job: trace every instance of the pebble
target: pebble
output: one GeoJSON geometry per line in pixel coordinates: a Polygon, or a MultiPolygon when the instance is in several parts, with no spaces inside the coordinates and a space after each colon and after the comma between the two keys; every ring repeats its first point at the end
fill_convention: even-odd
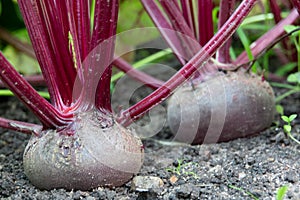
{"type": "Polygon", "coordinates": [[[187,183],[176,187],[175,189],[176,193],[176,198],[177,196],[180,200],[180,198],[189,199],[195,199],[195,197],[199,197],[199,195],[200,189],[196,187],[196,186],[192,184],[187,183]]]}
{"type": "Polygon", "coordinates": [[[291,183],[295,183],[299,181],[298,179],[298,175],[297,174],[293,172],[290,172],[285,175],[285,180],[291,183]]]}
{"type": "Polygon", "coordinates": [[[178,178],[174,175],[172,176],[171,176],[169,180],[171,184],[173,184],[177,182],[178,178]]]}
{"type": "Polygon", "coordinates": [[[239,173],[238,176],[239,180],[240,180],[246,177],[246,174],[243,172],[239,173]]]}
{"type": "Polygon", "coordinates": [[[159,188],[163,187],[163,181],[159,177],[149,176],[137,176],[133,178],[131,185],[131,190],[141,192],[146,192],[150,190],[151,189],[159,188]]]}

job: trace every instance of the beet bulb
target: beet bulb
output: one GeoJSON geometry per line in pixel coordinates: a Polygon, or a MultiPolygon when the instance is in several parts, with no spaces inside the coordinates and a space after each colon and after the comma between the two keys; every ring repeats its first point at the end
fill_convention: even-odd
{"type": "Polygon", "coordinates": [[[127,129],[115,122],[112,116],[108,116],[107,113],[96,111],[90,111],[76,115],[76,119],[72,125],[60,131],[50,130],[46,130],[42,132],[40,137],[34,136],[31,138],[25,150],[23,158],[25,173],[33,185],[41,189],[49,189],[58,188],[87,190],[101,186],[120,186],[130,180],[132,176],[140,170],[143,160],[143,150],[141,141],[136,137],[127,129]]]}
{"type": "Polygon", "coordinates": [[[260,77],[254,74],[239,71],[237,72],[227,72],[226,74],[219,72],[204,82],[191,84],[186,84],[177,90],[168,102],[168,123],[171,130],[175,135],[174,139],[183,142],[195,144],[223,142],[243,137],[251,136],[257,134],[270,126],[273,120],[275,112],[275,107],[274,94],[270,85],[260,77]]]}

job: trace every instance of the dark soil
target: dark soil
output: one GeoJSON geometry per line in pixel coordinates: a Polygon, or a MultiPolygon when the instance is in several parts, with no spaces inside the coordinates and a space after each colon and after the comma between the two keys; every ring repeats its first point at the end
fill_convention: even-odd
{"type": "MultiPolygon", "coordinates": [[[[160,178],[163,182],[163,187],[139,191],[132,189],[132,181],[119,188],[97,188],[91,191],[67,191],[63,189],[44,191],[38,189],[31,185],[24,173],[22,163],[22,157],[24,149],[30,136],[1,129],[0,134],[0,199],[124,199],[243,199],[275,199],[276,192],[282,185],[287,185],[289,189],[284,199],[300,199],[300,146],[284,135],[282,128],[282,123],[277,115],[275,122],[280,124],[274,125],[256,137],[239,139],[226,143],[192,146],[172,142],[170,131],[165,124],[156,136],[143,140],[146,152],[144,164],[138,176],[152,176],[160,178]]],[[[0,106],[0,116],[10,118],[33,122],[38,122],[15,98],[4,98],[0,106]]],[[[287,115],[293,113],[299,114],[300,102],[299,94],[287,98],[283,103],[287,115]]],[[[300,117],[294,122],[292,132],[295,137],[300,139],[300,117]]],[[[153,118],[154,122],[164,116],[160,115],[164,110],[157,110],[159,117],[153,118]]],[[[150,119],[144,119],[145,124],[150,119]]]]}

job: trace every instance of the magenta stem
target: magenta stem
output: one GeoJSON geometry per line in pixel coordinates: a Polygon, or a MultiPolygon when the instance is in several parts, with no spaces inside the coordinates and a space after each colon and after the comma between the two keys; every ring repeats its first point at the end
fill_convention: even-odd
{"type": "Polygon", "coordinates": [[[199,41],[200,45],[203,46],[210,40],[213,35],[213,26],[212,11],[213,7],[212,0],[198,0],[198,15],[199,41]]]}
{"type": "Polygon", "coordinates": [[[11,33],[6,30],[2,28],[0,28],[0,39],[1,39],[12,46],[16,49],[22,52],[23,52],[30,57],[36,59],[35,54],[33,50],[31,45],[23,42],[17,38],[12,35],[11,33]]]}
{"type": "Polygon", "coordinates": [[[78,38],[80,38],[79,42],[79,46],[80,56],[83,61],[89,53],[89,49],[91,37],[91,33],[90,26],[91,28],[90,19],[90,6],[89,8],[90,3],[87,3],[86,0],[76,0],[78,1],[74,1],[74,5],[73,7],[75,15],[74,17],[76,24],[77,39],[78,38]]]}
{"type": "MultiPolygon", "coordinates": [[[[254,57],[255,57],[265,50],[266,46],[267,47],[274,42],[274,40],[280,36],[285,32],[284,27],[285,25],[292,24],[299,16],[299,15],[296,9],[293,9],[289,15],[284,19],[282,20],[266,33],[257,40],[251,44],[251,50],[254,57]]],[[[249,62],[249,60],[248,56],[246,52],[242,52],[234,62],[235,65],[238,65],[249,62]]]]}
{"type": "Polygon", "coordinates": [[[38,125],[30,123],[13,120],[11,120],[3,118],[0,117],[0,126],[1,128],[5,128],[11,130],[16,131],[27,134],[33,134],[37,136],[39,136],[43,127],[40,125],[38,125]]]}
{"type": "Polygon", "coordinates": [[[67,115],[63,114],[54,107],[47,101],[36,92],[29,83],[24,80],[22,76],[18,73],[2,54],[0,52],[0,78],[15,95],[34,113],[42,123],[43,123],[44,127],[50,128],[54,128],[66,126],[72,119],[72,115],[70,114],[67,115]]]}
{"type": "Polygon", "coordinates": [[[300,0],[291,0],[292,3],[295,8],[297,9],[298,13],[300,13],[300,0]]]}
{"type": "Polygon", "coordinates": [[[281,15],[281,11],[280,8],[277,3],[276,0],[269,0],[270,4],[270,8],[272,12],[274,17],[275,23],[277,23],[282,19],[281,15]]]}
{"type": "Polygon", "coordinates": [[[142,0],[141,1],[145,9],[149,15],[165,40],[170,47],[173,51],[175,55],[178,59],[181,64],[185,64],[186,63],[185,58],[181,55],[183,55],[182,53],[186,50],[182,49],[181,42],[178,38],[176,34],[173,30],[173,28],[171,24],[163,13],[155,2],[156,1],[142,0]]]}
{"type": "Polygon", "coordinates": [[[206,61],[215,53],[217,49],[225,43],[231,36],[242,22],[243,20],[250,11],[257,0],[244,0],[232,15],[227,21],[220,29],[208,42],[189,62],[170,79],[162,86],[141,101],[126,110],[123,111],[118,119],[120,123],[126,126],[128,125],[140,117],[150,109],[164,100],[171,95],[173,91],[190,77],[192,76],[194,72],[200,68],[203,64],[206,61]]]}
{"type": "Polygon", "coordinates": [[[115,58],[113,62],[113,66],[114,64],[118,69],[122,71],[134,79],[144,84],[153,89],[157,89],[158,88],[164,84],[164,82],[153,77],[147,74],[132,67],[131,65],[121,58],[115,58]]]}
{"type": "Polygon", "coordinates": [[[34,46],[37,59],[41,67],[51,97],[51,101],[55,107],[62,110],[64,107],[63,99],[66,98],[65,93],[62,93],[59,87],[58,83],[64,85],[64,83],[60,83],[62,81],[58,73],[55,69],[56,63],[54,62],[55,56],[51,46],[51,41],[46,31],[45,22],[42,20],[36,0],[31,1],[23,0],[18,0],[20,8],[21,13],[22,11],[24,21],[26,26],[33,45],[34,46]]]}
{"type": "Polygon", "coordinates": [[[94,25],[91,38],[91,42],[89,48],[89,54],[84,61],[83,66],[83,75],[84,79],[83,88],[79,98],[78,105],[79,109],[84,110],[89,110],[94,108],[103,109],[111,111],[110,86],[110,82],[112,70],[112,65],[114,49],[116,29],[117,24],[118,12],[118,0],[97,0],[95,6],[94,25]]]}
{"type": "Polygon", "coordinates": [[[177,1],[161,0],[160,2],[163,9],[167,15],[172,25],[172,29],[177,32],[182,34],[178,34],[178,39],[180,42],[180,49],[181,55],[183,55],[185,59],[185,60],[189,60],[193,56],[199,51],[200,47],[199,43],[197,41],[193,31],[192,30],[188,25],[177,4],[175,2],[177,1]]]}
{"type": "MultiPolygon", "coordinates": [[[[27,76],[23,76],[24,79],[33,86],[46,86],[45,80],[44,79],[42,75],[31,75],[27,76]]],[[[1,81],[0,82],[0,88],[3,88],[7,86],[1,81]]]]}
{"type": "Polygon", "coordinates": [[[181,6],[182,14],[186,22],[194,34],[197,39],[197,36],[195,20],[193,6],[193,2],[188,0],[180,0],[181,4],[181,6]]]}
{"type": "MultiPolygon", "coordinates": [[[[227,20],[230,17],[234,10],[235,0],[222,0],[220,1],[219,18],[218,25],[218,29],[220,29],[227,20]]],[[[216,59],[221,63],[230,63],[231,61],[230,54],[231,38],[229,38],[225,44],[221,47],[218,50],[216,54],[216,59]]]]}

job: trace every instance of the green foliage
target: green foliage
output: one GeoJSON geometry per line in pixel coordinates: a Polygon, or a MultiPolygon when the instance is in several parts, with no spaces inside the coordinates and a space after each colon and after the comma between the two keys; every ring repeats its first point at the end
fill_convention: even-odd
{"type": "MultiPolygon", "coordinates": [[[[288,186],[286,185],[285,185],[281,187],[277,190],[276,196],[276,200],[283,200],[285,195],[286,194],[288,190],[288,186]]],[[[228,186],[228,187],[242,192],[246,194],[250,197],[255,200],[259,200],[259,198],[255,196],[255,195],[250,192],[245,190],[245,189],[231,185],[228,186]]]]}
{"type": "Polygon", "coordinates": [[[9,45],[4,48],[2,52],[9,61],[16,69],[16,70],[25,75],[28,75],[40,73],[40,70],[38,62],[34,59],[16,50],[11,46],[9,45]]]}
{"type": "Polygon", "coordinates": [[[292,124],[291,126],[292,121],[293,121],[297,118],[297,114],[293,114],[289,116],[282,115],[281,118],[285,123],[283,126],[284,132],[295,142],[300,145],[300,141],[293,137],[292,133],[291,135],[292,128],[292,124]]]}
{"type": "Polygon", "coordinates": [[[68,32],[69,46],[69,47],[72,53],[74,65],[76,69],[78,67],[77,62],[75,49],[74,40],[72,35],[70,31],[68,32]]]}
{"type": "Polygon", "coordinates": [[[212,16],[214,27],[214,32],[217,32],[218,22],[218,16],[220,8],[221,7],[217,6],[213,8],[212,12],[212,16]]]}
{"type": "Polygon", "coordinates": [[[281,116],[284,115],[284,110],[283,106],[282,106],[278,104],[277,106],[276,104],[276,108],[277,114],[278,112],[281,116]]]}
{"type": "Polygon", "coordinates": [[[281,187],[277,190],[276,196],[276,200],[283,200],[285,195],[288,190],[288,186],[286,185],[285,185],[281,187]]]}
{"type": "Polygon", "coordinates": [[[228,186],[228,187],[239,191],[243,192],[249,196],[253,199],[255,200],[259,200],[259,198],[255,196],[255,195],[250,192],[245,190],[242,188],[231,185],[228,186]]]}
{"type": "Polygon", "coordinates": [[[290,62],[292,63],[288,63],[279,68],[275,71],[275,75],[276,74],[279,76],[284,76],[289,73],[295,69],[296,66],[297,68],[297,63],[295,62],[290,62]]]}
{"type": "MultiPolygon", "coordinates": [[[[10,90],[6,89],[1,89],[0,92],[0,96],[14,96],[14,95],[10,90]]],[[[47,99],[50,99],[50,96],[48,92],[41,91],[37,92],[43,97],[47,99]]]]}
{"type": "MultiPolygon", "coordinates": [[[[120,10],[119,14],[117,32],[119,33],[137,28],[154,27],[154,25],[152,21],[149,16],[144,9],[140,1],[121,1],[120,6],[120,10]]],[[[140,29],[138,30],[132,31],[131,34],[127,34],[126,36],[121,38],[123,43],[124,43],[131,46],[136,46],[143,43],[150,41],[158,37],[159,35],[158,31],[149,31],[149,29],[140,29]],[[147,37],[141,37],[141,35],[147,35],[147,37]]]]}
{"type": "Polygon", "coordinates": [[[299,85],[300,85],[300,72],[296,72],[296,73],[291,74],[287,77],[287,81],[290,83],[295,83],[299,85]]]}
{"type": "MultiPolygon", "coordinates": [[[[135,69],[140,69],[148,64],[153,62],[156,61],[160,60],[167,57],[172,54],[172,51],[169,49],[164,49],[166,50],[162,50],[156,53],[141,60],[140,60],[132,65],[135,69]]],[[[116,81],[120,78],[126,74],[123,72],[118,72],[118,73],[112,76],[111,81],[112,83],[116,81]]]]}
{"type": "Polygon", "coordinates": [[[297,73],[293,73],[288,76],[287,79],[288,84],[276,83],[271,83],[271,85],[277,87],[289,89],[286,92],[276,97],[275,101],[278,102],[279,102],[283,99],[292,94],[300,92],[300,72],[295,72],[297,73]]]}
{"type": "Polygon", "coordinates": [[[174,174],[176,174],[180,176],[181,175],[191,175],[195,178],[198,178],[197,174],[194,172],[189,170],[191,169],[188,168],[195,166],[193,167],[198,166],[198,164],[194,162],[183,163],[183,160],[181,159],[177,159],[177,166],[175,167],[170,168],[166,168],[166,171],[170,172],[174,174]]]}
{"type": "MultiPolygon", "coordinates": [[[[244,47],[250,61],[255,59],[254,58],[254,57],[251,50],[250,44],[250,40],[245,33],[242,28],[238,28],[237,31],[237,33],[244,47]]],[[[256,61],[253,65],[252,70],[252,71],[256,73],[257,71],[257,65],[258,65],[256,61]]]]}
{"type": "MultiPolygon", "coordinates": [[[[298,64],[297,63],[298,67],[298,72],[300,72],[300,32],[298,31],[293,33],[292,33],[291,38],[296,48],[297,52],[298,64]]],[[[300,26],[288,25],[287,25],[284,27],[286,32],[289,33],[290,33],[296,30],[300,28],[300,26]]]]}

